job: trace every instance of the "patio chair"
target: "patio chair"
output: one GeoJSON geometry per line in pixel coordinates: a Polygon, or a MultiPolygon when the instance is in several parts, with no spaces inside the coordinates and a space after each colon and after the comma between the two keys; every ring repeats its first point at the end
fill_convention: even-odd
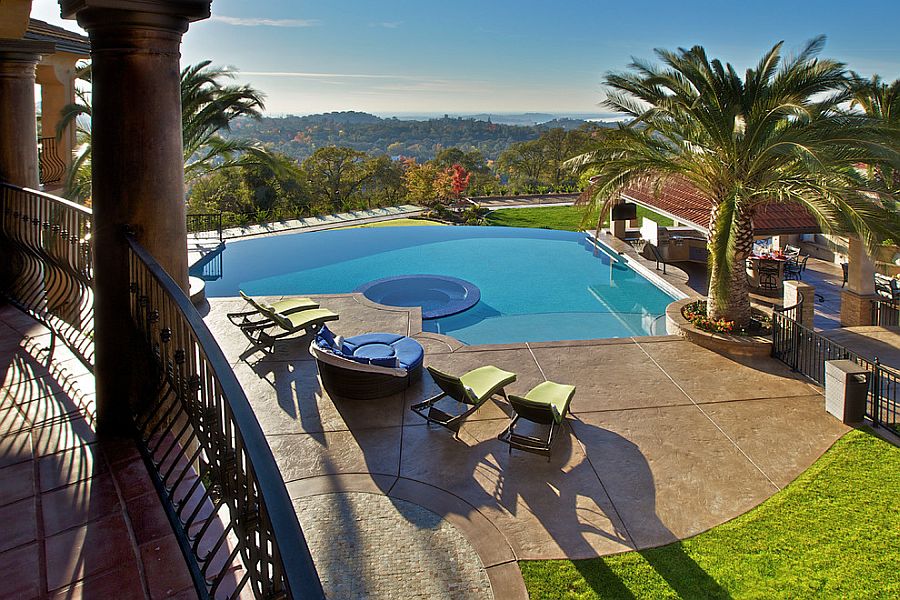
{"type": "Polygon", "coordinates": [[[523,397],[510,394],[509,399],[514,415],[507,429],[499,435],[498,439],[508,444],[510,454],[513,448],[546,456],[550,459],[552,445],[557,431],[564,421],[576,389],[575,386],[560,384],[550,381],[544,381],[533,388],[523,397]],[[521,419],[534,424],[546,426],[546,437],[517,433],[515,429],[521,419]]]}
{"type": "Polygon", "coordinates": [[[264,316],[271,320],[271,324],[253,328],[241,328],[245,335],[257,348],[272,348],[278,340],[292,336],[299,332],[314,333],[327,322],[334,321],[340,318],[337,314],[325,308],[306,309],[287,315],[269,310],[261,306],[264,316]]]}
{"type": "Polygon", "coordinates": [[[784,269],[784,280],[802,280],[802,274],[805,270],[809,256],[806,255],[788,260],[785,264],[784,269]]]}
{"type": "Polygon", "coordinates": [[[772,261],[760,261],[757,269],[758,281],[758,289],[766,291],[777,291],[779,287],[779,268],[777,264],[768,264],[772,261]]]}
{"type": "Polygon", "coordinates": [[[238,290],[241,296],[254,310],[230,313],[225,316],[234,324],[242,328],[255,328],[273,325],[273,320],[265,315],[264,311],[267,310],[285,315],[289,315],[299,311],[319,308],[320,304],[309,298],[289,298],[271,303],[259,302],[248,296],[242,290],[238,290]],[[261,317],[256,319],[251,317],[261,317]]]}
{"type": "Polygon", "coordinates": [[[876,294],[892,305],[900,305],[900,281],[894,278],[875,272],[874,277],[875,288],[876,294]]]}
{"type": "Polygon", "coordinates": [[[516,374],[503,370],[491,365],[487,365],[472,370],[459,377],[442,372],[430,366],[426,367],[431,376],[442,391],[440,394],[412,406],[412,410],[424,418],[429,424],[433,423],[444,427],[454,432],[457,437],[463,421],[491,397],[499,393],[508,400],[504,387],[516,380],[516,374]],[[470,407],[461,413],[454,415],[437,408],[436,403],[447,396],[459,403],[470,407]]]}

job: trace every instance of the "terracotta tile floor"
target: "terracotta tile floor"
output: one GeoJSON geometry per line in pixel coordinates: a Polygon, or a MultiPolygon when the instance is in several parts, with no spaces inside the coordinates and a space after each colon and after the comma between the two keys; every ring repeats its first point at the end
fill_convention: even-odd
{"type": "MultiPolygon", "coordinates": [[[[578,386],[569,418],[550,460],[509,449],[496,438],[509,421],[505,402],[487,403],[465,423],[457,440],[444,430],[429,427],[407,408],[438,389],[427,375],[403,393],[376,401],[362,402],[330,397],[322,388],[308,351],[309,337],[285,341],[270,355],[254,352],[240,332],[225,319],[226,312],[245,309],[241,299],[210,299],[205,318],[238,376],[266,434],[293,498],[352,490],[394,496],[399,488],[417,490],[404,498],[427,507],[449,520],[478,518],[484,531],[494,530],[493,548],[505,547],[516,559],[583,558],[657,545],[705,531],[758,505],[800,474],[848,429],[825,413],[822,392],[773,359],[735,361],[672,337],[466,347],[442,336],[421,333],[419,310],[381,310],[367,301],[348,295],[316,296],[322,305],[342,315],[330,328],[345,337],[369,330],[414,335],[426,349],[426,363],[454,373],[490,363],[520,374],[508,391],[522,393],[545,378],[578,386]]],[[[483,558],[488,573],[509,564],[508,560],[483,558]]],[[[491,579],[521,581],[507,571],[491,579]]]]}
{"type": "Polygon", "coordinates": [[[97,441],[93,425],[93,379],[83,365],[61,345],[57,345],[48,361],[49,332],[26,315],[9,306],[1,306],[0,313],[0,529],[0,597],[21,599],[42,598],[154,599],[174,596],[195,597],[191,580],[164,513],[136,449],[130,441],[97,441]]]}

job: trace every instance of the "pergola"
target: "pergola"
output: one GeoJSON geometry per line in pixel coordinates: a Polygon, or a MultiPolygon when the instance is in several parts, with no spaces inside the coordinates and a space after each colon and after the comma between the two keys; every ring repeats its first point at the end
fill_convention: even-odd
{"type": "MultiPolygon", "coordinates": [[[[688,182],[668,182],[657,190],[649,185],[634,185],[622,192],[622,201],[636,204],[668,217],[707,236],[709,231],[711,205],[688,182]]],[[[871,325],[871,300],[875,298],[874,279],[875,266],[863,243],[857,237],[850,237],[848,247],[848,279],[846,288],[842,291],[841,322],[843,326],[871,325]]],[[[820,226],[806,208],[800,205],[771,203],[758,209],[753,216],[753,233],[755,237],[774,237],[777,241],[779,236],[821,233],[820,226]]]]}

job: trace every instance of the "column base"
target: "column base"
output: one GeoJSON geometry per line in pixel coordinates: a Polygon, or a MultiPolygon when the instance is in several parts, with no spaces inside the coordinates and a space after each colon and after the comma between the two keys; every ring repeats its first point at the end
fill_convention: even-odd
{"type": "Polygon", "coordinates": [[[866,326],[872,325],[872,301],[878,298],[873,294],[859,294],[850,290],[843,290],[841,296],[841,313],[840,315],[842,327],[866,326]]]}

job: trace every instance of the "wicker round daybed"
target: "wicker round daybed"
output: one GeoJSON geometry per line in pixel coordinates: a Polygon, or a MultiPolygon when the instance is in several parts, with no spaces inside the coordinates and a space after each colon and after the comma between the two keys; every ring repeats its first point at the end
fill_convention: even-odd
{"type": "Polygon", "coordinates": [[[310,345],[310,353],[316,360],[324,389],[331,395],[353,399],[371,399],[385,397],[402,391],[421,377],[424,349],[416,340],[402,335],[383,333],[369,333],[344,339],[335,336],[324,326],[310,345]]]}

